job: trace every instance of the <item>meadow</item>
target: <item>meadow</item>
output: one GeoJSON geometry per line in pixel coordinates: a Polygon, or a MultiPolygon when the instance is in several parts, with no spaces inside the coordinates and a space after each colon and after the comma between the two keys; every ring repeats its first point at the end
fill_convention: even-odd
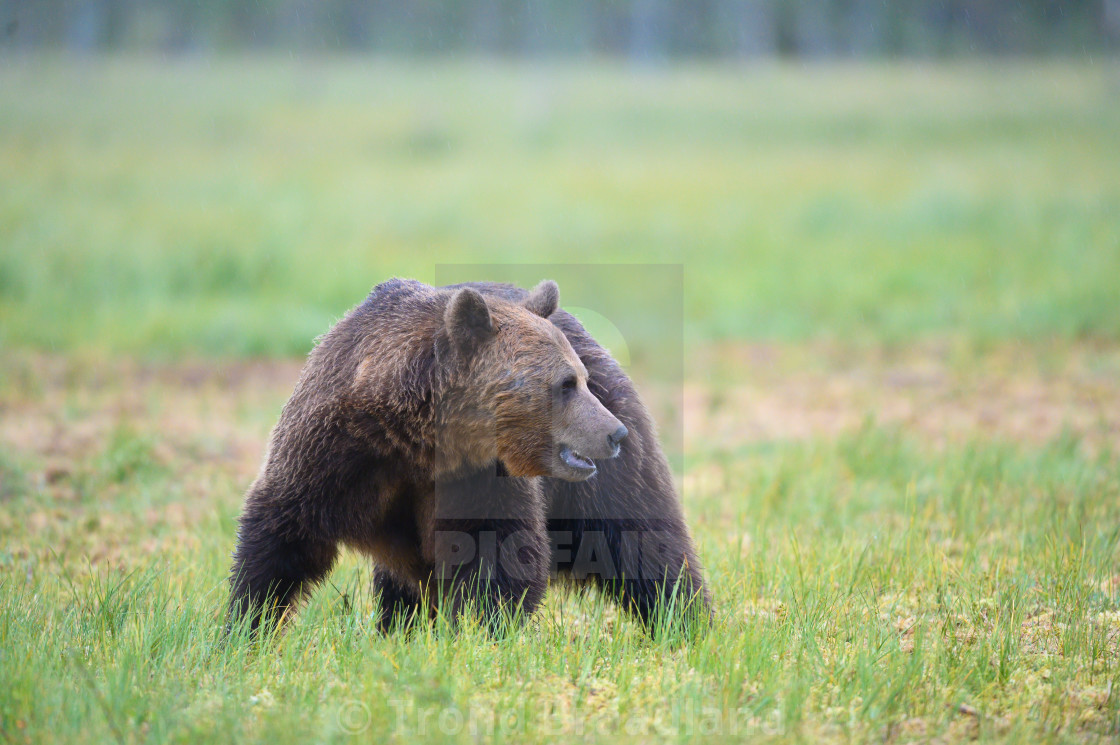
{"type": "MultiPolygon", "coordinates": [[[[1108,60],[828,66],[581,63],[333,58],[75,58],[28,56],[0,58],[0,662],[0,739],[10,743],[651,741],[1115,742],[1120,732],[1120,67],[1108,60]],[[524,629],[494,639],[475,626],[379,636],[367,564],[349,554],[282,635],[256,643],[222,643],[225,582],[241,498],[312,340],[390,275],[434,281],[444,265],[476,265],[480,280],[507,263],[586,276],[585,305],[604,293],[637,310],[667,299],[591,264],[681,265],[683,378],[643,390],[662,424],[717,611],[710,630],[652,638],[600,597],[556,591],[524,629]]],[[[633,338],[633,374],[643,381],[665,362],[644,356],[633,338]]]]}

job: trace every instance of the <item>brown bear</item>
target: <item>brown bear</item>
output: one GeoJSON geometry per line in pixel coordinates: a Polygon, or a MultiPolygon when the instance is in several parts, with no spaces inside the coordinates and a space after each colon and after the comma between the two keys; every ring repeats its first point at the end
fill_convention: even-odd
{"type": "Polygon", "coordinates": [[[379,286],[317,342],[273,432],[263,468],[246,495],[231,575],[230,622],[245,621],[255,630],[262,620],[282,618],[331,568],[342,544],[372,557],[381,630],[448,607],[452,618],[471,608],[489,620],[530,614],[542,599],[551,575],[599,587],[651,627],[673,609],[707,617],[709,598],[668,467],[647,412],[624,371],[571,314],[559,309],[557,284],[546,280],[530,292],[508,284],[476,283],[435,288],[413,280],[392,279],[379,286]]]}

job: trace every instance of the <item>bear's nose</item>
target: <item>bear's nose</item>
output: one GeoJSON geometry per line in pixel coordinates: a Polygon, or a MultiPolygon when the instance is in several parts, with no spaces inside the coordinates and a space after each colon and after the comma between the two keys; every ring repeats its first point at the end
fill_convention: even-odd
{"type": "Polygon", "coordinates": [[[628,430],[624,425],[620,424],[618,428],[612,433],[608,435],[608,441],[612,447],[616,447],[622,440],[626,438],[628,434],[628,430]]]}

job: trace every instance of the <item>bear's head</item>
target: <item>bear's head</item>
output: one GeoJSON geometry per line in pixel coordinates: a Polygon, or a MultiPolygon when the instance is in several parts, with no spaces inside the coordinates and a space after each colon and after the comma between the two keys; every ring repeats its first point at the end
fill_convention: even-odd
{"type": "Polygon", "coordinates": [[[497,459],[510,476],[550,476],[582,482],[596,473],[594,460],[616,457],[628,430],[588,389],[588,372],[563,333],[547,319],[558,307],[559,295],[556,283],[544,280],[520,304],[482,294],[470,287],[459,288],[450,296],[443,316],[445,339],[461,370],[451,417],[464,426],[454,436],[472,432],[474,453],[470,460],[497,459]]]}

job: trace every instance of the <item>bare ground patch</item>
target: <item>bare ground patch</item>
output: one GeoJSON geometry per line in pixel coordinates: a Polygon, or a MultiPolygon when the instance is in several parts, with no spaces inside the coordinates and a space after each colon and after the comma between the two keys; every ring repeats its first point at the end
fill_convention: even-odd
{"type": "Polygon", "coordinates": [[[122,426],[153,435],[156,456],[171,463],[179,457],[194,456],[226,462],[233,473],[248,477],[255,473],[270,428],[297,379],[301,361],[264,361],[145,363],[133,361],[91,362],[35,355],[5,360],[0,381],[0,446],[37,455],[42,461],[48,483],[74,462],[102,451],[112,432],[122,426]]]}
{"type": "MultiPolygon", "coordinates": [[[[854,350],[828,347],[735,344],[709,347],[694,359],[683,391],[685,452],[767,441],[833,436],[857,428],[869,420],[894,426],[935,443],[972,438],[994,438],[1037,444],[1068,433],[1092,447],[1120,447],[1120,348],[1087,345],[1046,348],[1007,345],[966,355],[935,345],[897,349],[854,350]]],[[[86,361],[54,356],[26,354],[9,356],[0,362],[0,448],[32,459],[38,471],[33,477],[47,489],[63,489],[76,463],[97,455],[122,427],[151,436],[151,456],[169,467],[189,472],[200,463],[246,485],[256,473],[270,429],[297,379],[302,360],[202,361],[143,363],[132,360],[86,361]]],[[[681,391],[642,390],[659,420],[682,400],[681,391]]]]}
{"type": "Polygon", "coordinates": [[[761,345],[725,345],[707,350],[692,368],[707,370],[706,376],[694,375],[684,388],[686,451],[754,442],[833,436],[857,428],[867,421],[891,425],[934,443],[982,438],[1037,444],[1070,434],[1090,447],[1117,449],[1120,444],[1120,349],[1087,344],[1078,346],[1028,347],[1010,345],[964,353],[947,346],[928,345],[897,350],[869,350],[761,345]]]}
{"type": "Polygon", "coordinates": [[[21,355],[0,359],[0,535],[16,559],[43,562],[79,559],[121,567],[135,566],[135,559],[196,550],[202,537],[197,526],[215,517],[219,503],[231,510],[258,470],[267,436],[299,374],[299,361],[142,363],[130,360],[90,361],[38,355],[21,355]],[[11,501],[21,493],[31,498],[11,501]]]}

